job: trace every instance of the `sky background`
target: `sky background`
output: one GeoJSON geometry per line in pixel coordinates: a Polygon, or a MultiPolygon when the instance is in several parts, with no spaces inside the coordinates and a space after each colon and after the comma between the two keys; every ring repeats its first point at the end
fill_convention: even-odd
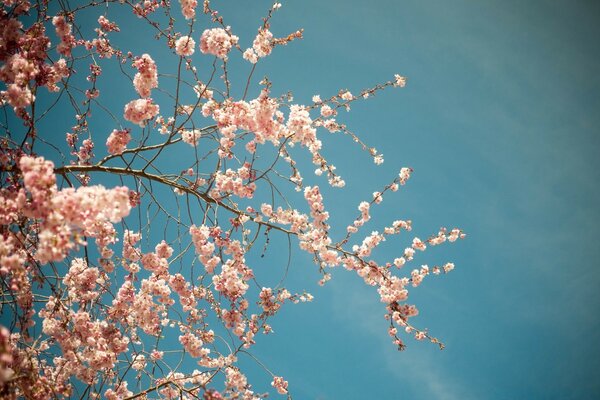
{"type": "MultiPolygon", "coordinates": [[[[348,183],[343,190],[325,189],[326,181],[305,171],[306,183],[322,185],[332,225],[344,227],[356,217],[356,206],[394,178],[401,167],[411,166],[415,171],[409,183],[372,210],[373,220],[365,232],[384,227],[397,218],[413,220],[413,233],[383,244],[375,257],[381,261],[392,260],[417,236],[425,239],[441,226],[462,228],[468,235],[466,240],[429,249],[405,269],[454,261],[457,269],[446,276],[430,277],[410,294],[421,313],[412,322],[442,340],[447,346],[443,352],[434,345],[406,337],[407,351],[397,352],[389,340],[383,306],[374,288],[366,287],[360,278],[342,269],[332,271],[333,279],[322,289],[315,284],[319,277],[310,257],[294,250],[287,283],[291,290],[308,290],[316,297],[313,303],[287,307],[271,322],[276,334],[260,338],[254,353],[272,371],[287,378],[295,399],[590,399],[600,397],[600,319],[598,315],[600,276],[600,247],[595,239],[600,215],[599,163],[600,137],[600,3],[593,1],[353,1],[304,0],[285,2],[272,21],[272,31],[279,37],[304,27],[304,39],[277,50],[257,66],[254,85],[265,74],[272,80],[274,96],[292,90],[296,102],[308,104],[315,93],[327,98],[346,88],[354,93],[399,74],[409,78],[405,88],[385,91],[341,114],[340,121],[385,155],[386,161],[379,167],[347,137],[321,132],[325,154],[348,183]]],[[[214,5],[239,37],[243,48],[250,46],[269,1],[214,1],[214,5]]],[[[168,49],[161,48],[131,21],[131,15],[117,15],[109,9],[108,17],[120,23],[125,44],[137,53],[148,52],[156,59],[160,72],[176,66],[168,49]]],[[[117,114],[126,100],[136,97],[130,84],[118,85],[109,79],[99,88],[116,99],[112,105],[117,114]]],[[[266,260],[279,275],[287,255],[287,244],[273,243],[266,260]]],[[[258,390],[269,390],[270,377],[248,359],[249,377],[258,390]]],[[[49,122],[57,132],[67,131],[73,119],[59,118],[49,122]]],[[[213,61],[195,54],[200,72],[213,61]]],[[[249,67],[230,78],[240,86],[249,67]]],[[[105,132],[114,127],[108,119],[99,119],[105,132]]]]}

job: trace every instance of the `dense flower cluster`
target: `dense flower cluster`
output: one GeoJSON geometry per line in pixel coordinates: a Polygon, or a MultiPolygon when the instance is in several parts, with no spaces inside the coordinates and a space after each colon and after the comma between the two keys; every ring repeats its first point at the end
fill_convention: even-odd
{"type": "Polygon", "coordinates": [[[72,29],[71,25],[67,23],[64,16],[55,16],[52,21],[52,22],[55,27],[57,36],[60,38],[60,42],[57,47],[57,51],[61,54],[65,56],[70,56],[72,48],[75,46],[75,39],[72,33],[72,29]]]}
{"type": "Polygon", "coordinates": [[[260,28],[256,37],[253,42],[253,46],[247,49],[243,54],[243,58],[254,64],[261,58],[268,56],[271,52],[273,47],[273,35],[268,29],[264,28],[260,28]]]}
{"type": "Polygon", "coordinates": [[[198,3],[197,0],[179,0],[180,2],[181,9],[182,13],[186,19],[191,19],[195,17],[195,7],[196,9],[198,3]]]}
{"type": "MultiPolygon", "coordinates": [[[[30,4],[26,1],[22,1],[15,7],[11,13],[0,12],[0,60],[3,64],[0,68],[0,80],[6,84],[6,90],[0,91],[0,98],[12,106],[18,117],[28,119],[24,108],[30,106],[35,100],[35,86],[45,86],[52,91],[59,91],[57,83],[70,74],[64,59],[60,58],[52,63],[48,63],[48,56],[47,51],[51,41],[46,35],[44,24],[33,24],[27,29],[19,19],[20,14],[28,12],[30,4]]],[[[53,20],[61,42],[56,49],[62,54],[70,54],[71,48],[76,44],[71,33],[71,28],[63,16],[56,16],[53,20]]]]}
{"type": "Polygon", "coordinates": [[[239,38],[222,28],[214,28],[212,29],[206,29],[202,34],[200,40],[200,49],[202,53],[215,55],[220,58],[225,59],[233,46],[237,45],[239,38]]]}
{"type": "Polygon", "coordinates": [[[20,159],[19,166],[23,176],[23,188],[18,192],[17,203],[23,214],[29,217],[41,220],[37,234],[37,249],[34,257],[42,263],[53,261],[61,261],[79,244],[85,244],[77,236],[78,232],[90,237],[100,237],[105,231],[104,222],[116,223],[129,214],[131,207],[129,201],[129,190],[124,187],[119,187],[109,190],[100,185],[87,187],[81,187],[77,189],[67,188],[59,191],[56,186],[53,163],[45,160],[41,157],[36,158],[25,156],[20,159]]]}
{"type": "Polygon", "coordinates": [[[136,90],[141,97],[146,98],[150,96],[152,89],[158,87],[158,77],[156,64],[152,58],[147,54],[144,54],[134,61],[133,65],[138,71],[134,77],[133,83],[136,90]]]}
{"type": "Polygon", "coordinates": [[[133,100],[126,104],[124,110],[124,118],[129,121],[142,127],[146,125],[147,121],[153,118],[158,115],[160,109],[158,105],[153,103],[153,99],[148,98],[133,100]]]}
{"type": "Polygon", "coordinates": [[[181,136],[183,141],[191,146],[196,146],[202,134],[200,130],[196,129],[191,129],[193,130],[186,130],[182,131],[181,136]]]}
{"type": "Polygon", "coordinates": [[[108,152],[113,155],[117,155],[123,153],[131,139],[130,131],[126,129],[120,130],[114,129],[111,133],[107,139],[106,144],[108,152]]]}
{"type": "Polygon", "coordinates": [[[244,183],[244,181],[251,180],[252,176],[251,166],[249,163],[245,163],[236,171],[228,169],[223,173],[219,171],[216,172],[214,177],[215,187],[211,192],[211,196],[214,198],[220,198],[229,194],[234,194],[241,198],[252,198],[255,190],[256,190],[256,185],[254,182],[244,183]]]}
{"type": "Polygon", "coordinates": [[[189,56],[193,54],[196,43],[191,37],[187,36],[181,36],[175,43],[175,49],[177,54],[181,56],[189,56]]]}

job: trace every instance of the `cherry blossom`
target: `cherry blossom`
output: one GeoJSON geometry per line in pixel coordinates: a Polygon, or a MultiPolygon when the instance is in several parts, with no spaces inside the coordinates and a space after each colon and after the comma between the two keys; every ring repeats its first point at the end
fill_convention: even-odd
{"type": "Polygon", "coordinates": [[[223,59],[226,58],[232,47],[236,45],[239,39],[238,37],[221,28],[215,28],[211,29],[206,29],[202,34],[200,40],[200,49],[202,53],[211,54],[223,59]]]}
{"type": "Polygon", "coordinates": [[[175,43],[175,49],[177,54],[181,56],[190,56],[194,53],[194,49],[196,44],[194,40],[188,36],[181,36],[175,43]]]}
{"type": "Polygon", "coordinates": [[[310,256],[293,258],[315,268],[301,268],[320,286],[337,276],[332,270],[358,275],[381,301],[382,330],[388,333],[395,348],[406,348],[402,335],[444,346],[426,329],[418,326],[418,307],[408,303],[411,291],[456,269],[452,261],[430,266],[422,261],[431,247],[455,243],[466,236],[462,229],[441,227],[428,236],[406,236],[414,229],[411,219],[375,219],[381,207],[392,207],[414,171],[404,166],[384,187],[370,187],[371,182],[361,182],[364,195],[340,227],[339,205],[331,201],[330,191],[343,191],[347,171],[331,163],[343,157],[330,142],[345,134],[378,166],[384,163],[383,155],[351,130],[340,117],[355,102],[369,100],[382,90],[405,86],[407,79],[399,75],[369,88],[342,89],[298,100],[270,78],[256,75],[258,61],[275,55],[272,50],[302,37],[301,29],[276,38],[270,22],[282,4],[273,4],[254,33],[239,39],[210,1],[180,0],[176,7],[159,0],[62,4],[58,14],[26,0],[10,0],[0,4],[0,99],[7,115],[0,145],[0,275],[6,326],[0,326],[0,391],[7,399],[90,398],[124,399],[149,397],[258,400],[269,395],[254,391],[263,386],[291,398],[293,386],[253,353],[255,346],[278,334],[280,321],[275,316],[293,305],[313,301],[313,294],[298,290],[285,269],[268,256],[273,252],[305,252],[310,256]],[[146,32],[149,27],[155,37],[143,37],[140,49],[123,32],[146,32]],[[131,92],[131,83],[136,94],[122,99],[116,84],[131,92]],[[257,361],[257,373],[248,374],[247,358],[257,361]],[[73,118],[65,128],[60,128],[65,118],[73,118]],[[282,250],[280,236],[290,243],[282,250]],[[254,384],[249,378],[261,379],[265,382],[254,384]]]}

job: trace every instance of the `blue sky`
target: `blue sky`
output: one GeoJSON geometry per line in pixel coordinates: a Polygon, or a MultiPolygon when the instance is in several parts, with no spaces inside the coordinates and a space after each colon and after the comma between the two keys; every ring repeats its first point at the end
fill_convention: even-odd
{"type": "MultiPolygon", "coordinates": [[[[600,247],[595,243],[599,212],[600,88],[600,4],[592,1],[326,1],[308,0],[285,2],[272,21],[272,30],[278,37],[304,27],[304,39],[279,49],[258,65],[254,83],[267,74],[277,95],[291,90],[297,102],[307,104],[314,93],[328,98],[343,88],[356,92],[399,73],[408,77],[407,88],[387,91],[355,106],[339,119],[370,145],[382,151],[387,160],[379,168],[347,138],[323,132],[324,153],[348,181],[345,190],[324,189],[333,225],[344,226],[356,216],[356,205],[393,178],[401,166],[410,166],[416,171],[408,184],[373,210],[371,229],[378,229],[395,219],[412,219],[414,235],[425,238],[442,226],[463,228],[468,240],[419,253],[413,265],[455,262],[457,269],[446,276],[430,277],[410,295],[422,312],[413,322],[444,341],[446,350],[406,337],[407,351],[397,353],[387,336],[384,309],[375,290],[345,270],[333,270],[333,279],[322,289],[315,284],[319,278],[309,256],[294,250],[287,283],[291,290],[307,289],[316,297],[313,303],[287,307],[271,322],[276,334],[260,338],[255,353],[273,372],[285,376],[296,399],[482,399],[588,399],[600,397],[599,313],[600,247]]],[[[212,5],[220,11],[244,47],[249,46],[269,2],[217,1],[212,5]]],[[[167,50],[137,32],[137,25],[120,23],[127,43],[138,53],[148,52],[157,60],[160,73],[174,67],[167,50]]],[[[101,89],[114,95],[116,112],[135,95],[129,84],[115,85],[108,80],[101,89]]],[[[413,238],[406,235],[384,244],[375,257],[379,260],[393,259],[413,238]]],[[[265,261],[279,274],[288,246],[275,241],[265,261]]],[[[249,376],[258,389],[268,390],[270,378],[248,358],[249,376]]],[[[58,132],[66,131],[73,121],[57,119],[51,122],[58,132]]],[[[305,172],[307,183],[325,185],[325,180],[305,172]]],[[[213,61],[195,55],[200,70],[213,61]]],[[[108,13],[111,19],[126,21],[131,16],[108,13]]],[[[247,70],[231,77],[240,84],[247,70]]]]}

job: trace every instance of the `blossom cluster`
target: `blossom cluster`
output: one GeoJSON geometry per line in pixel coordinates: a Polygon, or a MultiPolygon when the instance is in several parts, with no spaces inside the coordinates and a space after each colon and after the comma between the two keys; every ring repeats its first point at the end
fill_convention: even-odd
{"type": "Polygon", "coordinates": [[[111,133],[107,139],[106,144],[109,153],[113,155],[117,155],[123,153],[131,139],[130,131],[126,129],[120,130],[114,129],[111,133]]]}
{"type": "Polygon", "coordinates": [[[139,95],[143,98],[149,97],[152,89],[158,87],[158,77],[156,64],[152,58],[147,54],[144,54],[134,61],[133,65],[138,71],[134,77],[133,84],[139,95]]]}
{"type": "Polygon", "coordinates": [[[214,28],[210,29],[206,29],[202,34],[200,40],[200,49],[202,53],[214,55],[222,59],[227,58],[227,55],[234,46],[237,45],[239,38],[223,28],[214,28]]]}
{"type": "Polygon", "coordinates": [[[129,121],[142,127],[146,125],[147,121],[152,119],[159,113],[160,109],[158,105],[153,103],[153,100],[149,98],[144,98],[131,101],[125,105],[124,114],[124,118],[129,121]]]}
{"type": "Polygon", "coordinates": [[[188,36],[181,36],[175,43],[175,50],[178,55],[183,56],[190,56],[194,53],[195,49],[195,43],[194,39],[188,36]]]}
{"type": "MultiPolygon", "coordinates": [[[[0,4],[0,101],[20,119],[16,128],[9,117],[0,146],[0,279],[4,288],[1,296],[12,323],[10,330],[0,326],[0,393],[8,398],[107,398],[148,397],[258,400],[268,395],[255,392],[237,358],[277,329],[272,318],[289,304],[312,301],[310,293],[290,291],[260,260],[278,243],[271,238],[278,233],[296,241],[315,261],[321,286],[333,276],[327,270],[340,267],[355,274],[377,291],[394,344],[403,347],[398,331],[438,343],[427,331],[411,325],[418,307],[408,303],[409,291],[421,285],[426,277],[450,273],[455,264],[408,266],[428,248],[466,237],[460,229],[442,229],[426,239],[411,237],[384,262],[374,259],[383,242],[402,239],[392,235],[413,231],[411,220],[396,220],[383,227],[371,227],[374,208],[408,181],[413,169],[403,167],[392,182],[358,204],[358,214],[336,243],[338,231],[326,206],[325,191],[317,182],[324,173],[331,187],[342,188],[346,183],[323,154],[321,131],[344,134],[360,145],[378,166],[384,157],[346,128],[341,115],[351,104],[388,87],[403,87],[407,81],[401,75],[367,90],[341,89],[328,98],[315,95],[312,104],[295,103],[292,94],[281,94],[266,77],[253,89],[255,66],[241,63],[250,71],[241,90],[233,87],[239,77],[229,71],[234,54],[254,64],[272,54],[274,47],[302,37],[302,29],[277,39],[271,31],[270,17],[282,4],[274,3],[245,52],[219,12],[206,0],[198,11],[198,0],[178,0],[189,31],[181,34],[174,29],[180,25],[167,1],[135,0],[126,3],[138,23],[146,23],[176,56],[176,74],[161,65],[161,99],[173,99],[173,114],[162,116],[152,94],[159,84],[157,62],[147,53],[113,47],[112,38],[120,33],[119,25],[107,18],[119,4],[111,2],[90,29],[81,29],[80,12],[101,5],[96,2],[72,10],[67,3],[56,16],[46,7],[31,7],[29,0],[9,0],[0,4]],[[100,92],[103,68],[111,62],[131,65],[136,70],[132,82],[136,98],[123,101],[123,119],[145,129],[123,128],[100,92]],[[62,156],[62,145],[49,140],[39,121],[66,104],[73,106],[74,123],[65,135],[71,159],[62,156]],[[295,146],[307,151],[316,176],[305,185],[295,146]],[[99,142],[94,131],[106,114],[116,123],[99,142]],[[216,27],[208,27],[198,36],[197,11],[205,13],[216,27]],[[64,161],[58,167],[39,151],[54,148],[64,161]],[[196,44],[202,54],[210,55],[213,68],[199,68],[196,44]],[[101,176],[117,178],[122,186],[108,188],[97,183],[101,176]],[[151,14],[162,7],[169,19],[165,26],[151,14]],[[84,71],[82,88],[74,71],[84,71]],[[279,186],[286,181],[299,195],[279,186]],[[187,368],[190,359],[199,369],[187,368]],[[177,148],[187,150],[173,158],[177,148]],[[135,206],[140,212],[127,218],[135,206]],[[370,230],[358,238],[360,228],[370,230]],[[293,195],[301,201],[296,208],[293,195]]],[[[267,370],[274,392],[291,397],[286,379],[267,370]]]]}
{"type": "Polygon", "coordinates": [[[125,187],[117,187],[113,189],[107,189],[100,185],[77,188],[57,189],[53,163],[40,157],[23,156],[18,163],[23,177],[23,186],[20,190],[16,201],[25,216],[41,220],[37,235],[37,249],[35,253],[35,258],[43,263],[51,261],[61,261],[79,244],[85,244],[77,236],[77,232],[90,237],[101,237],[106,231],[103,227],[105,222],[115,223],[119,222],[128,215],[131,208],[129,201],[129,190],[125,187]]]}
{"type": "MultiPolygon", "coordinates": [[[[34,91],[37,86],[45,86],[51,91],[59,91],[57,83],[71,74],[64,58],[60,58],[53,62],[48,62],[48,50],[50,43],[43,24],[33,24],[29,27],[25,27],[18,17],[29,11],[29,2],[21,1],[10,13],[0,12],[0,61],[2,65],[0,69],[0,79],[6,86],[6,90],[0,91],[0,98],[14,108],[17,116],[27,120],[29,115],[23,110],[35,101],[34,91]]],[[[56,49],[62,54],[70,54],[71,49],[75,44],[70,25],[66,21],[64,16],[56,16],[53,20],[61,41],[56,49]]]]}
{"type": "Polygon", "coordinates": [[[271,52],[273,48],[273,35],[268,29],[264,28],[260,28],[256,37],[253,42],[253,46],[244,51],[243,58],[250,62],[254,64],[261,58],[268,56],[271,52]]]}

